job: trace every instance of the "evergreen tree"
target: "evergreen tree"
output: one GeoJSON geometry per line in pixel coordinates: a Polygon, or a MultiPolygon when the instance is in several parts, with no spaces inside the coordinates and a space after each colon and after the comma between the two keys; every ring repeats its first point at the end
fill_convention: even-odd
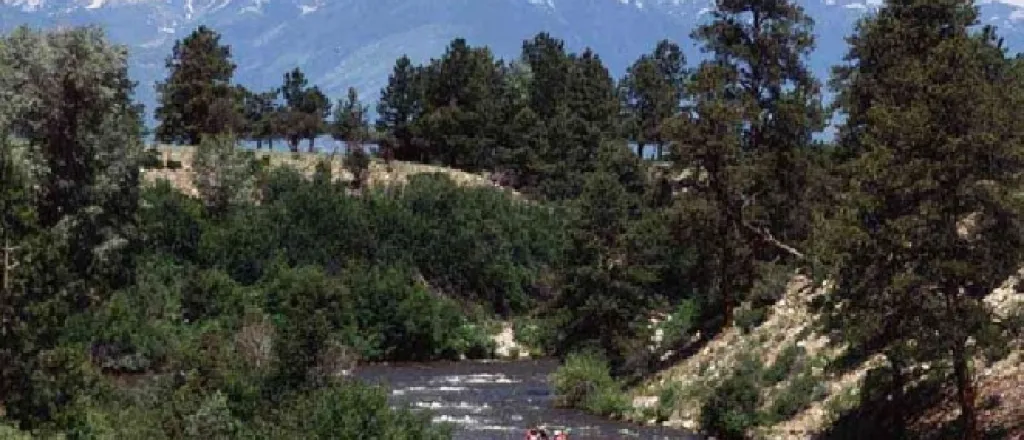
{"type": "Polygon", "coordinates": [[[753,0],[720,1],[712,22],[697,29],[693,34],[714,56],[699,67],[689,89],[694,107],[679,121],[676,132],[679,165],[693,173],[701,200],[698,211],[712,227],[716,242],[705,249],[709,260],[716,262],[718,279],[711,288],[721,302],[725,326],[731,326],[733,310],[755,279],[755,259],[781,256],[803,258],[803,254],[785,242],[805,238],[810,222],[810,210],[806,202],[807,184],[801,162],[812,133],[820,126],[822,119],[817,86],[803,61],[813,45],[812,23],[801,8],[788,1],[764,2],[753,0]]]}
{"type": "Polygon", "coordinates": [[[159,123],[155,136],[162,142],[198,145],[203,134],[214,134],[237,130],[237,120],[228,112],[234,112],[236,97],[230,83],[236,67],[231,61],[231,48],[220,43],[221,35],[205,26],[200,26],[183,40],[176,41],[171,56],[166,59],[166,67],[170,73],[166,81],[157,84],[159,105],[154,113],[159,123]]]}
{"type": "Polygon", "coordinates": [[[434,60],[424,74],[424,115],[416,122],[421,134],[430,147],[430,154],[448,166],[469,170],[479,170],[492,166],[496,147],[496,128],[503,123],[498,105],[501,98],[502,70],[487,47],[470,47],[464,39],[454,39],[440,59],[434,60]]]}
{"type": "Polygon", "coordinates": [[[618,134],[617,125],[619,106],[614,81],[598,55],[587,47],[581,55],[571,57],[573,62],[570,77],[568,95],[568,108],[571,113],[592,125],[592,129],[603,134],[608,137],[612,137],[618,134]]]}
{"type": "MultiPolygon", "coordinates": [[[[835,284],[823,308],[830,324],[837,326],[856,348],[882,351],[891,364],[898,393],[902,390],[908,368],[919,362],[951,366],[957,390],[965,439],[979,439],[974,381],[970,365],[976,349],[986,346],[988,327],[996,324],[981,299],[1018,270],[1022,258],[1021,203],[1014,194],[1020,186],[1022,131],[1011,110],[1021,105],[1021,84],[990,28],[974,34],[970,28],[978,24],[978,11],[971,0],[905,0],[888,2],[876,15],[861,21],[849,42],[848,66],[837,69],[834,83],[839,89],[838,105],[848,118],[841,131],[841,151],[846,181],[842,209],[833,209],[822,240],[823,255],[835,266],[830,276],[835,284]]],[[[905,414],[896,417],[906,423],[905,414]]]]}
{"type": "Polygon", "coordinates": [[[561,105],[565,105],[568,99],[568,87],[572,62],[564,47],[564,42],[558,39],[553,38],[549,33],[538,33],[532,40],[524,41],[521,58],[529,68],[531,73],[530,108],[543,120],[548,120],[555,117],[561,105]]]}
{"type": "Polygon", "coordinates": [[[648,341],[645,324],[646,313],[654,306],[654,297],[648,289],[652,273],[647,261],[638,257],[633,235],[629,233],[639,216],[638,206],[640,201],[633,185],[637,176],[625,166],[638,160],[623,144],[607,143],[601,147],[599,168],[584,176],[580,197],[572,202],[575,209],[570,227],[570,239],[561,291],[556,300],[557,308],[562,311],[558,339],[561,354],[592,348],[599,349],[609,360],[614,374],[624,374],[627,367],[638,367],[637,361],[646,361],[641,345],[648,341]]]}
{"type": "Polygon", "coordinates": [[[370,137],[370,128],[366,115],[369,109],[362,104],[355,89],[350,87],[345,100],[340,101],[336,109],[333,131],[336,139],[343,140],[346,144],[347,155],[345,161],[346,167],[353,176],[353,186],[358,189],[362,187],[367,177],[370,159],[365,150],[364,144],[370,137]]]}
{"type": "Polygon", "coordinates": [[[284,100],[285,104],[278,116],[277,126],[281,135],[287,139],[293,152],[298,152],[299,143],[303,138],[309,141],[309,152],[313,151],[315,138],[325,131],[326,120],[330,114],[331,104],[327,97],[317,86],[309,87],[305,75],[298,67],[284,75],[282,86],[279,91],[284,100]]]}
{"type": "Polygon", "coordinates": [[[246,90],[244,93],[244,116],[246,123],[246,131],[249,138],[256,141],[256,150],[261,149],[264,141],[271,141],[274,135],[273,116],[276,110],[275,103],[278,95],[278,91],[273,91],[261,93],[256,93],[246,90]]]}
{"type": "Polygon", "coordinates": [[[363,144],[369,140],[371,134],[367,117],[368,107],[362,104],[356,89],[349,87],[345,100],[339,101],[337,108],[336,106],[332,133],[335,138],[346,142],[350,149],[354,147],[362,148],[363,144]]]}
{"type": "Polygon", "coordinates": [[[381,96],[377,108],[378,119],[376,123],[377,130],[395,140],[393,156],[400,160],[418,160],[423,161],[424,157],[414,144],[413,122],[421,115],[422,107],[421,68],[414,66],[409,58],[404,55],[397,60],[392,72],[389,76],[387,85],[381,91],[381,96]]]}
{"type": "MultiPolygon", "coordinates": [[[[712,22],[695,30],[693,37],[704,43],[704,50],[712,52],[715,62],[736,71],[729,88],[738,95],[735,104],[743,107],[742,117],[745,127],[740,141],[744,152],[748,152],[756,183],[750,194],[751,206],[747,213],[749,222],[760,229],[768,231],[782,242],[798,242],[806,237],[810,222],[810,212],[806,203],[808,183],[806,158],[813,134],[823,128],[824,114],[820,101],[820,85],[813,77],[806,61],[814,46],[813,21],[795,1],[730,0],[719,2],[712,22]]],[[[770,246],[761,252],[789,254],[778,246],[770,246]]]]}
{"type": "Polygon", "coordinates": [[[685,68],[685,58],[677,45],[667,40],[662,40],[657,45],[652,54],[645,54],[630,66],[620,85],[620,91],[628,138],[637,144],[637,154],[642,158],[645,145],[652,144],[657,148],[657,157],[660,158],[665,140],[661,129],[666,120],[679,113],[684,92],[685,68]]]}
{"type": "Polygon", "coordinates": [[[671,122],[668,133],[675,144],[678,164],[689,177],[689,185],[694,191],[688,192],[684,199],[692,221],[687,223],[703,230],[695,236],[707,237],[701,249],[702,256],[716,278],[709,280],[705,289],[717,299],[709,302],[721,305],[723,324],[728,327],[732,325],[732,313],[742,292],[748,291],[753,285],[754,259],[742,213],[745,203],[744,194],[748,194],[752,185],[741,147],[743,132],[743,109],[729,85],[735,82],[736,70],[714,62],[705,62],[698,69],[688,88],[693,98],[692,110],[671,122]]]}

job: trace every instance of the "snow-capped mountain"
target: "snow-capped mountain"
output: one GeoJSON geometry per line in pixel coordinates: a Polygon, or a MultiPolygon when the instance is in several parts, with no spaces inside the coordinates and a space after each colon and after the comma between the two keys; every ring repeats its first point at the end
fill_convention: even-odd
{"type": "MultiPolygon", "coordinates": [[[[139,98],[150,111],[154,104],[153,83],[167,75],[163,64],[175,40],[182,38],[202,23],[222,33],[222,41],[232,46],[239,82],[261,90],[278,85],[284,72],[299,65],[314,82],[339,99],[347,87],[354,86],[372,103],[385,81],[395,59],[405,53],[418,62],[440,55],[451,38],[464,37],[472,44],[490,46],[499,57],[516,57],[524,40],[543,30],[565,40],[571,50],[594,47],[617,77],[635,57],[650,50],[658,39],[667,38],[680,42],[691,61],[701,56],[688,35],[695,25],[707,19],[715,0],[0,0],[0,33],[22,24],[41,27],[93,24],[103,25],[113,40],[129,45],[133,50],[132,74],[139,83],[139,98]]],[[[803,5],[816,22],[818,48],[810,62],[820,78],[826,77],[830,66],[839,62],[846,50],[845,40],[857,19],[880,6],[883,0],[802,0],[803,5]]],[[[981,0],[982,21],[996,26],[1012,51],[1024,51],[1024,0],[981,0]]]]}

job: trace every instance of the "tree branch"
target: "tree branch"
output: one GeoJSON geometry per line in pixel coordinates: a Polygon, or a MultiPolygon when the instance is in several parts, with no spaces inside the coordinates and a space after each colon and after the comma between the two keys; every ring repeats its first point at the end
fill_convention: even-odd
{"type": "Polygon", "coordinates": [[[782,242],[775,238],[767,228],[758,228],[745,221],[741,223],[742,225],[761,239],[781,250],[791,255],[800,259],[806,259],[806,255],[795,248],[782,242]]]}

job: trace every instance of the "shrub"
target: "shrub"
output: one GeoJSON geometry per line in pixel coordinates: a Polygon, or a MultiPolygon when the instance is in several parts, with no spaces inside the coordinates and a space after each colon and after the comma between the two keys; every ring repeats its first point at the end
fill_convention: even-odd
{"type": "Polygon", "coordinates": [[[279,316],[276,330],[279,337],[274,349],[277,359],[278,385],[293,386],[306,383],[307,375],[316,365],[329,340],[336,337],[343,341],[354,339],[352,335],[358,332],[355,311],[347,305],[354,303],[346,287],[326,276],[321,269],[314,267],[278,269],[264,287],[267,302],[266,307],[271,314],[279,316]]]}
{"type": "Polygon", "coordinates": [[[250,302],[244,289],[240,286],[226,273],[218,269],[203,270],[190,277],[182,291],[182,311],[184,318],[190,321],[197,321],[203,319],[219,318],[226,315],[237,316],[239,311],[244,310],[246,305],[250,302]]]}
{"type": "Polygon", "coordinates": [[[393,410],[389,408],[385,389],[353,383],[346,383],[315,390],[307,394],[299,395],[283,405],[277,424],[290,434],[278,438],[339,439],[368,438],[438,440],[451,438],[451,426],[430,423],[430,413],[417,414],[405,409],[393,410]]]}
{"type": "Polygon", "coordinates": [[[820,380],[807,372],[793,378],[783,390],[774,396],[772,401],[764,416],[764,423],[769,424],[777,423],[791,418],[810,406],[812,402],[823,399],[825,395],[825,389],[820,380]]]}
{"type": "Polygon", "coordinates": [[[678,400],[682,397],[682,385],[676,381],[671,381],[669,384],[660,390],[658,402],[656,410],[656,420],[660,422],[670,418],[678,400]]]}
{"type": "Polygon", "coordinates": [[[365,184],[368,175],[368,171],[370,163],[370,157],[361,145],[355,144],[351,149],[344,159],[344,164],[347,170],[352,174],[353,178],[351,184],[353,188],[362,188],[365,184]]]}
{"type": "Polygon", "coordinates": [[[607,361],[602,357],[592,352],[572,353],[566,358],[565,362],[550,378],[557,396],[555,402],[557,406],[583,409],[595,414],[606,416],[622,414],[630,405],[626,396],[621,390],[621,386],[612,378],[607,361]]]}
{"type": "Polygon", "coordinates": [[[216,390],[212,395],[206,397],[196,412],[186,417],[185,433],[187,439],[206,440],[230,440],[236,438],[241,428],[240,422],[232,415],[227,403],[226,397],[216,390]]]}
{"type": "Polygon", "coordinates": [[[696,300],[689,299],[681,300],[672,314],[671,319],[661,323],[664,333],[663,346],[671,346],[688,337],[692,331],[696,328],[700,314],[700,309],[699,304],[696,300]]]}
{"type": "Polygon", "coordinates": [[[739,361],[734,374],[716,387],[702,407],[701,414],[701,425],[710,433],[718,438],[728,440],[746,438],[746,432],[758,424],[758,409],[760,405],[760,392],[758,380],[760,373],[758,361],[752,357],[747,356],[739,361]]]}
{"type": "Polygon", "coordinates": [[[177,190],[167,180],[160,180],[156,184],[144,186],[141,190],[142,208],[140,213],[143,236],[145,236],[147,248],[154,254],[160,253],[170,255],[181,261],[196,261],[202,227],[201,223],[203,210],[200,203],[177,190]]]}
{"type": "Polygon", "coordinates": [[[152,148],[145,150],[141,159],[140,160],[140,167],[150,169],[160,169],[164,167],[159,150],[152,148]]]}
{"type": "Polygon", "coordinates": [[[234,340],[235,349],[246,364],[246,367],[257,371],[261,371],[272,363],[275,330],[270,318],[258,310],[248,310],[245,315],[241,329],[236,334],[234,340]]]}
{"type": "Polygon", "coordinates": [[[787,346],[781,351],[772,365],[764,370],[762,374],[762,380],[766,386],[771,386],[785,380],[793,370],[797,363],[804,353],[804,349],[794,344],[787,346]]]}

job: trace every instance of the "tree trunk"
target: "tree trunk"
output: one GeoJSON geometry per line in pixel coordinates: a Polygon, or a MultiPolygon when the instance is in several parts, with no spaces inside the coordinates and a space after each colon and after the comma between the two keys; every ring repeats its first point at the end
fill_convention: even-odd
{"type": "Polygon", "coordinates": [[[314,139],[315,138],[311,137],[309,138],[308,139],[308,151],[309,153],[313,153],[315,152],[314,147],[314,139]]]}
{"type": "Polygon", "coordinates": [[[300,139],[296,136],[292,136],[289,140],[290,145],[290,149],[292,153],[298,153],[300,139]]]}
{"type": "Polygon", "coordinates": [[[644,145],[642,142],[638,142],[637,147],[637,154],[641,160],[643,159],[644,145]]]}
{"type": "Polygon", "coordinates": [[[959,286],[947,286],[945,292],[947,309],[949,314],[949,324],[953,326],[953,365],[957,388],[958,402],[961,409],[963,440],[980,440],[977,423],[976,398],[976,392],[968,361],[968,356],[966,344],[967,338],[962,326],[961,299],[959,286]]]}
{"type": "Polygon", "coordinates": [[[977,413],[975,404],[976,400],[976,392],[973,380],[971,377],[966,352],[964,341],[961,340],[956,342],[954,349],[954,371],[957,383],[958,397],[963,423],[963,440],[980,440],[977,424],[977,413]]]}
{"type": "Polygon", "coordinates": [[[257,138],[256,141],[256,150],[258,151],[262,149],[262,140],[261,138],[257,138]]]}
{"type": "Polygon", "coordinates": [[[893,439],[898,440],[906,438],[906,430],[907,420],[905,408],[905,378],[903,372],[903,362],[891,355],[887,355],[892,371],[892,387],[891,391],[895,394],[894,399],[896,404],[891,406],[893,421],[892,431],[893,439]]]}
{"type": "Polygon", "coordinates": [[[733,299],[731,272],[734,265],[734,255],[728,235],[730,234],[729,222],[723,219],[719,229],[719,235],[724,242],[722,247],[722,257],[719,270],[720,274],[719,287],[722,296],[723,308],[723,324],[724,328],[731,328],[733,325],[734,297],[733,299]]]}
{"type": "Polygon", "coordinates": [[[273,151],[273,138],[271,137],[267,139],[268,143],[268,151],[273,151]]]}

